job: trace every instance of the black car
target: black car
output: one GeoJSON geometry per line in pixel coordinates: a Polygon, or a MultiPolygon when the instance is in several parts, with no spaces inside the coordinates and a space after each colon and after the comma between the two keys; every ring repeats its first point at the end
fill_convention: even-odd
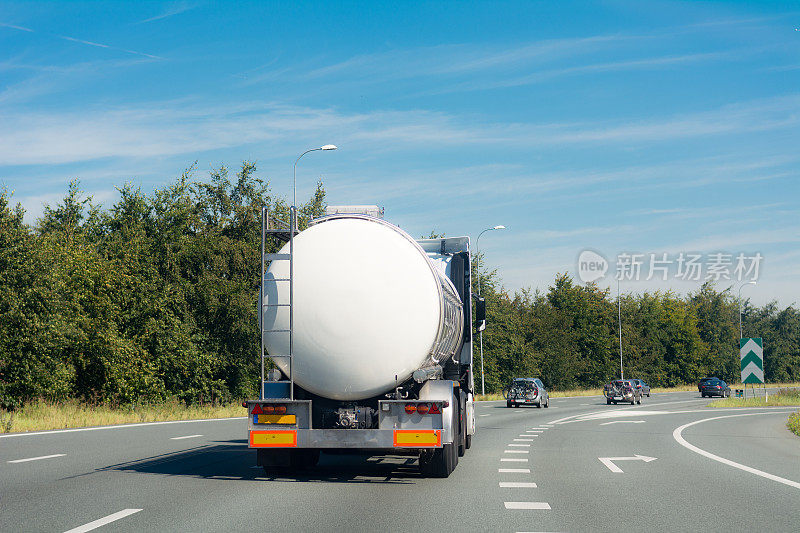
{"type": "Polygon", "coordinates": [[[701,390],[700,390],[702,397],[718,396],[723,397],[730,397],[731,390],[727,384],[723,381],[715,378],[701,383],[701,390]]]}
{"type": "Polygon", "coordinates": [[[641,391],[641,395],[644,396],[650,397],[651,392],[650,390],[650,386],[640,379],[632,379],[637,388],[641,391]]]}
{"type": "Polygon", "coordinates": [[[706,382],[714,380],[719,380],[719,378],[715,377],[707,377],[699,380],[698,385],[698,391],[702,393],[703,386],[706,382]]]}

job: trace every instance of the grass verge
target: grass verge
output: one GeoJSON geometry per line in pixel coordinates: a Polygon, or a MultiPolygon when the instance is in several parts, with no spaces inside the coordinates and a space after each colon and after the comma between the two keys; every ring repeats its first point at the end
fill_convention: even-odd
{"type": "Polygon", "coordinates": [[[790,416],[787,422],[787,426],[790,431],[799,436],[800,436],[800,410],[790,416]]]}
{"type": "Polygon", "coordinates": [[[36,431],[45,430],[148,422],[247,416],[240,403],[233,403],[225,405],[206,405],[188,406],[176,401],[157,405],[135,406],[127,408],[114,408],[107,406],[94,406],[72,401],[53,403],[41,401],[28,404],[24,407],[13,412],[0,410],[0,433],[36,431]]]}
{"type": "Polygon", "coordinates": [[[800,389],[790,389],[782,388],[776,393],[771,393],[768,398],[762,396],[753,398],[754,397],[741,398],[731,397],[712,401],[708,407],[726,408],[735,407],[754,407],[777,406],[800,406],[800,389]]]}

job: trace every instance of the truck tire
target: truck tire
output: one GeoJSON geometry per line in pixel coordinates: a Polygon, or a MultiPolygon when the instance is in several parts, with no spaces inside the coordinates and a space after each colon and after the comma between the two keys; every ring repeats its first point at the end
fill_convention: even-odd
{"type": "Polygon", "coordinates": [[[459,412],[456,417],[458,421],[459,433],[459,438],[457,451],[459,457],[463,457],[465,455],[466,447],[467,424],[466,415],[466,395],[462,390],[460,394],[459,412]]]}
{"type": "Polygon", "coordinates": [[[296,470],[301,470],[315,467],[319,461],[320,455],[320,450],[316,449],[297,449],[290,452],[290,468],[296,470]]]}
{"type": "MultiPolygon", "coordinates": [[[[453,472],[458,463],[458,447],[460,438],[460,434],[456,431],[454,442],[444,444],[442,448],[432,450],[431,452],[422,452],[420,455],[419,464],[421,473],[427,476],[433,477],[446,478],[453,472]]],[[[454,428],[457,428],[458,417],[454,416],[454,428]]]]}
{"type": "Polygon", "coordinates": [[[472,444],[472,435],[467,434],[465,440],[465,447],[466,449],[470,449],[472,444]]]}

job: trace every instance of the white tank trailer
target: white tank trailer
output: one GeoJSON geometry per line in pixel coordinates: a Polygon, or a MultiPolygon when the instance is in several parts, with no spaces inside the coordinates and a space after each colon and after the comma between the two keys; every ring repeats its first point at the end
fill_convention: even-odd
{"type": "Polygon", "coordinates": [[[474,432],[471,306],[475,300],[477,320],[484,321],[483,301],[471,295],[469,238],[465,237],[415,240],[398,227],[385,221],[377,208],[336,206],[331,214],[312,221],[304,231],[270,217],[266,209],[262,211],[262,278],[260,318],[262,337],[262,383],[260,400],[244,402],[249,414],[248,429],[249,446],[258,450],[257,462],[267,470],[314,467],[322,450],[362,450],[419,455],[421,471],[434,476],[447,477],[470,445],[474,432]],[[273,237],[286,242],[277,253],[266,253],[273,237]]]}

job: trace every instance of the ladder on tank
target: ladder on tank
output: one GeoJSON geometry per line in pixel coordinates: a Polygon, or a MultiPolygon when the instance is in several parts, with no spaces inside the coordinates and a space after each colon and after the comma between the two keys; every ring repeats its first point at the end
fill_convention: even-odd
{"type": "MultiPolygon", "coordinates": [[[[293,205],[290,209],[290,223],[269,216],[268,207],[262,207],[261,270],[259,321],[261,332],[261,383],[259,395],[260,400],[265,400],[265,358],[270,357],[274,358],[278,357],[289,358],[289,380],[284,379],[277,381],[269,381],[269,383],[284,383],[289,385],[289,398],[294,401],[293,342],[293,264],[294,238],[299,232],[297,228],[297,209],[293,205]],[[263,319],[265,309],[288,307],[289,315],[289,329],[266,329],[263,319]],[[273,333],[288,334],[289,342],[289,354],[275,354],[265,355],[265,333],[273,333]],[[265,283],[289,283],[289,302],[264,302],[265,290],[265,283]],[[276,278],[266,279],[266,261],[289,261],[289,274],[287,278],[276,278]],[[267,236],[289,244],[289,253],[266,253],[267,236]]],[[[277,295],[277,290],[273,292],[277,295]]]]}

